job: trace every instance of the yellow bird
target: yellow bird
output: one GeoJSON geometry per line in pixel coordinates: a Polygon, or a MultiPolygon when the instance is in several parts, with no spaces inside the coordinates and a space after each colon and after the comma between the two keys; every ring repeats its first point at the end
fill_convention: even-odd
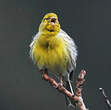
{"type": "MultiPolygon", "coordinates": [[[[51,72],[56,75],[59,79],[61,84],[63,84],[66,88],[67,89],[74,94],[73,91],[71,84],[71,80],[73,79],[73,73],[75,69],[76,65],[77,51],[76,46],[74,42],[67,33],[63,31],[60,27],[60,26],[57,15],[54,13],[47,13],[43,18],[41,23],[39,27],[39,31],[35,36],[33,39],[32,43],[30,45],[30,55],[35,64],[37,64],[37,66],[41,71],[41,69],[43,70],[47,69],[50,73],[51,72]]],[[[71,105],[71,101],[72,102],[66,95],[66,100],[68,105],[71,105]]]]}

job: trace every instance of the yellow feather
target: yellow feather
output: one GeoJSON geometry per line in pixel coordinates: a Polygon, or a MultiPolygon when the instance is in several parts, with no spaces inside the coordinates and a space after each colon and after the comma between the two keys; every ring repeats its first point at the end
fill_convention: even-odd
{"type": "Polygon", "coordinates": [[[60,31],[60,26],[57,15],[53,13],[49,13],[47,14],[46,14],[41,23],[39,27],[39,31],[40,35],[38,39],[34,39],[32,49],[33,61],[34,59],[36,63],[39,68],[40,69],[44,68],[44,67],[48,69],[53,72],[59,73],[59,75],[61,71],[61,74],[66,71],[67,71],[68,64],[69,58],[70,60],[68,51],[66,47],[67,47],[67,43],[61,38],[63,37],[57,36],[60,31]],[[51,22],[51,19],[54,19],[52,18],[56,19],[56,22],[54,23],[51,22]]]}
{"type": "Polygon", "coordinates": [[[46,37],[41,35],[39,39],[34,42],[33,48],[32,53],[33,51],[33,56],[37,64],[37,65],[40,69],[44,67],[45,66],[51,70],[52,71],[54,71],[58,69],[58,73],[59,71],[63,72],[66,71],[67,67],[67,63],[69,58],[68,52],[65,47],[66,47],[67,43],[66,45],[66,41],[65,43],[61,37],[52,36],[54,37],[46,38],[46,37]]]}

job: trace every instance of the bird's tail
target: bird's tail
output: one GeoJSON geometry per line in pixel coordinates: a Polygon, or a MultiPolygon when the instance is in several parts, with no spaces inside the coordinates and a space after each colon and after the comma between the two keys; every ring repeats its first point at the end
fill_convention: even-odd
{"type": "MultiPolygon", "coordinates": [[[[69,97],[65,95],[66,103],[66,105],[69,107],[73,107],[74,109],[76,105],[74,100],[70,99],[69,97]]],[[[66,82],[65,87],[68,91],[69,91],[74,95],[73,89],[71,84],[70,80],[66,82]]]]}

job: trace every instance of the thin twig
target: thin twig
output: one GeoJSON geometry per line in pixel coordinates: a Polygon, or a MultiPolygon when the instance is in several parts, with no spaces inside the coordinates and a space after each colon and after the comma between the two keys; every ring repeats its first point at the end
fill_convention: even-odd
{"type": "Polygon", "coordinates": [[[75,95],[74,95],[66,89],[64,88],[65,87],[56,82],[53,78],[49,77],[49,75],[44,71],[42,71],[43,76],[44,80],[48,81],[50,84],[60,92],[66,95],[70,98],[76,102],[77,102],[77,107],[81,110],[87,110],[85,105],[83,101],[82,95],[81,91],[82,93],[82,87],[85,81],[84,76],[85,78],[86,72],[85,70],[82,70],[79,75],[77,79],[76,86],[75,95]]]}
{"type": "Polygon", "coordinates": [[[104,97],[106,105],[107,105],[110,110],[111,110],[111,104],[106,94],[105,93],[105,92],[103,88],[99,88],[100,91],[104,97]]]}

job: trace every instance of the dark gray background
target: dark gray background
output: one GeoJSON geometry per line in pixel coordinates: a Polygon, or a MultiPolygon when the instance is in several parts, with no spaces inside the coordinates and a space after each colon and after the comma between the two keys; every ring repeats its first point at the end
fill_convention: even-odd
{"type": "Polygon", "coordinates": [[[62,28],[74,39],[78,47],[79,54],[78,56],[76,73],[76,77],[81,69],[85,68],[87,72],[86,83],[84,87],[83,94],[84,100],[87,106],[92,110],[108,110],[104,102],[103,98],[98,90],[99,87],[103,87],[111,100],[111,84],[110,86],[111,80],[111,0],[0,0],[0,110],[66,110],[65,101],[64,96],[57,91],[41,78],[41,76],[36,67],[32,62],[29,56],[29,45],[32,39],[32,36],[35,35],[38,30],[38,27],[42,18],[46,13],[50,12],[54,12],[58,14],[60,23],[62,28]]]}

